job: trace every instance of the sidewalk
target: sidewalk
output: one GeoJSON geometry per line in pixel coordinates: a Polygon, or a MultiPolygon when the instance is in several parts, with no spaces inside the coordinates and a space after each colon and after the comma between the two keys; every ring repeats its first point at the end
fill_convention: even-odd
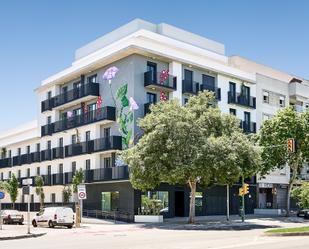
{"type": "Polygon", "coordinates": [[[0,230],[0,241],[3,240],[21,239],[26,238],[30,238],[42,236],[46,234],[46,232],[41,231],[37,229],[34,232],[32,228],[32,230],[30,234],[27,234],[27,225],[3,225],[2,228],[2,230],[0,230]]]}

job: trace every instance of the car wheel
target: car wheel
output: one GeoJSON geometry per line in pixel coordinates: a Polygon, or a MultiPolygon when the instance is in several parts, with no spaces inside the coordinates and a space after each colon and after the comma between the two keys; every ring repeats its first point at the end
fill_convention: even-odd
{"type": "Polygon", "coordinates": [[[33,227],[37,227],[37,223],[34,219],[32,222],[33,227]]]}
{"type": "Polygon", "coordinates": [[[53,228],[54,226],[51,220],[48,222],[48,224],[49,228],[53,228]]]}
{"type": "Polygon", "coordinates": [[[23,225],[23,222],[20,222],[17,224],[22,225],[23,225]]]}
{"type": "Polygon", "coordinates": [[[72,227],[72,225],[67,226],[68,229],[71,229],[72,227]]]}

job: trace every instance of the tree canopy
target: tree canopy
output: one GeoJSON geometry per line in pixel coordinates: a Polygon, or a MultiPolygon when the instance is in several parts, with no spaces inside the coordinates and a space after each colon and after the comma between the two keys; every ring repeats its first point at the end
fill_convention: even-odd
{"type": "Polygon", "coordinates": [[[291,173],[288,191],[287,201],[288,201],[287,215],[289,215],[290,201],[290,194],[298,175],[309,155],[309,112],[299,113],[294,110],[290,107],[281,110],[271,119],[264,121],[260,130],[259,137],[259,143],[261,147],[261,154],[263,162],[261,170],[261,174],[264,175],[275,169],[280,169],[287,165],[291,168],[291,173]],[[293,153],[288,152],[287,147],[287,140],[291,138],[295,139],[296,151],[293,153]]]}
{"type": "Polygon", "coordinates": [[[11,178],[7,181],[6,188],[6,190],[10,196],[10,198],[13,204],[13,209],[15,209],[15,203],[17,199],[18,193],[19,184],[18,180],[13,172],[11,178]]]}
{"type": "Polygon", "coordinates": [[[242,132],[239,127],[239,120],[234,116],[222,113],[216,106],[213,94],[205,90],[197,96],[190,97],[188,103],[182,107],[177,99],[159,103],[150,107],[151,112],[137,123],[144,134],[136,145],[122,153],[123,160],[130,166],[131,182],[134,188],[145,190],[153,189],[163,182],[171,184],[188,184],[191,189],[190,211],[189,222],[194,222],[196,184],[207,186],[214,184],[231,184],[236,182],[242,175],[246,177],[251,176],[257,172],[260,164],[259,150],[242,132]]]}

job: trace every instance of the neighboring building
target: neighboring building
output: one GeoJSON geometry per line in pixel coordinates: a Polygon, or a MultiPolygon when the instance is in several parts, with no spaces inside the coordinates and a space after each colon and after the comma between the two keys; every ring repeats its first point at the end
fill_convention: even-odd
{"type": "MultiPolygon", "coordinates": [[[[165,216],[169,217],[189,215],[189,188],[182,186],[171,186],[163,184],[157,189],[144,194],[133,189],[129,181],[128,167],[122,164],[116,153],[141,135],[136,121],[147,113],[150,104],[160,101],[160,97],[177,98],[183,105],[191,95],[205,89],[215,92],[219,107],[223,112],[235,115],[241,120],[240,124],[246,133],[254,133],[266,115],[272,116],[284,105],[288,105],[290,97],[287,82],[235,64],[236,60],[225,56],[224,45],[166,24],[157,25],[137,19],[76,50],[75,60],[70,67],[48,78],[37,88],[39,112],[37,121],[0,135],[0,145],[2,152],[0,163],[0,179],[8,179],[13,172],[21,179],[38,175],[44,176],[46,203],[61,204],[63,200],[62,195],[63,185],[71,183],[75,171],[81,167],[85,172],[85,181],[87,185],[87,198],[84,202],[84,209],[110,211],[115,209],[132,214],[137,213],[141,205],[141,198],[143,194],[160,198],[164,205],[165,216]],[[133,98],[139,106],[132,117],[132,121],[121,125],[116,117],[121,111],[118,103],[116,108],[110,89],[114,92],[127,83],[127,98],[133,98]],[[119,71],[111,81],[103,79],[103,75],[110,67],[116,67],[119,71]],[[120,130],[133,131],[130,141],[123,139],[120,130]],[[263,97],[267,91],[270,104],[262,103],[263,97]],[[169,69],[169,76],[162,79],[162,74],[169,69]],[[281,90],[271,84],[283,85],[281,90]]],[[[225,214],[226,192],[224,187],[214,187],[209,189],[200,188],[197,197],[197,215],[225,214]]],[[[250,193],[246,198],[247,213],[251,213],[258,206],[256,192],[257,186],[254,178],[248,180],[251,186],[250,193]]],[[[239,207],[238,188],[237,183],[231,190],[231,213],[238,213],[239,207]]],[[[286,184],[288,173],[283,177],[279,174],[278,184],[286,184]]],[[[24,199],[20,192],[17,203],[23,203],[24,199]]],[[[35,194],[31,201],[38,203],[38,198],[35,194]]],[[[4,202],[10,202],[7,197],[4,202]]]]}

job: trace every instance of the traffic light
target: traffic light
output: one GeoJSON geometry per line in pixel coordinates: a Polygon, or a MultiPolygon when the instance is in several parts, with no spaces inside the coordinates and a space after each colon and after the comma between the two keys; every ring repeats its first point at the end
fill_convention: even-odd
{"type": "Polygon", "coordinates": [[[244,194],[243,188],[241,188],[243,187],[239,188],[239,196],[243,196],[244,194]]]}
{"type": "Polygon", "coordinates": [[[294,153],[295,151],[295,140],[292,138],[291,138],[287,140],[287,149],[288,153],[294,153]]]}
{"type": "Polygon", "coordinates": [[[243,194],[245,195],[249,193],[249,184],[246,184],[246,182],[243,186],[243,194]]]}

